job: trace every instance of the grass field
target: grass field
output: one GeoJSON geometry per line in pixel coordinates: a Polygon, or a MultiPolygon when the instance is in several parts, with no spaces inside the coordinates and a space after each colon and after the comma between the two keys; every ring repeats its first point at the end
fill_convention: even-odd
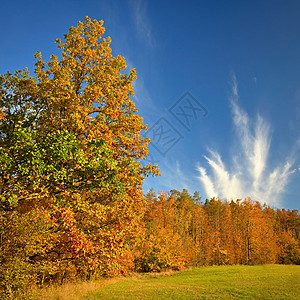
{"type": "Polygon", "coordinates": [[[278,265],[267,265],[263,266],[226,266],[204,267],[167,275],[154,275],[149,274],[133,276],[125,279],[117,279],[103,280],[92,283],[64,286],[44,293],[41,298],[41,294],[37,299],[144,299],[300,299],[300,266],[288,265],[290,266],[278,265]]]}

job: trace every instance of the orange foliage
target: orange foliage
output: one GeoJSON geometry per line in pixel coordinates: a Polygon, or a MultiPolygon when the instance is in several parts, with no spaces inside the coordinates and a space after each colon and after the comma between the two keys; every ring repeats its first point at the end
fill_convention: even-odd
{"type": "Polygon", "coordinates": [[[214,198],[201,203],[199,198],[191,197],[184,189],[182,193],[172,189],[171,194],[161,193],[158,197],[152,189],[146,196],[148,204],[145,217],[146,230],[140,251],[136,260],[138,269],[149,271],[153,270],[157,271],[175,267],[171,264],[158,264],[168,251],[168,262],[180,261],[182,266],[220,265],[227,264],[259,264],[282,263],[299,263],[300,256],[299,227],[300,215],[295,211],[275,211],[269,207],[262,207],[259,202],[254,202],[250,199],[231,201],[231,203],[214,198]],[[176,251],[173,250],[176,244],[176,251]]]}

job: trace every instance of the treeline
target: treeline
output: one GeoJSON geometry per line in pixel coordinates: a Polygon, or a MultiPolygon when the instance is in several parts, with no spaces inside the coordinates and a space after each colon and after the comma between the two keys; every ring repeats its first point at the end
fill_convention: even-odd
{"type": "Polygon", "coordinates": [[[144,220],[146,229],[136,260],[136,269],[143,271],[159,271],[167,269],[182,269],[187,266],[196,266],[244,264],[300,264],[300,216],[298,210],[276,210],[249,199],[227,202],[215,198],[202,202],[197,192],[192,197],[186,189],[181,192],[173,190],[169,193],[163,193],[157,194],[152,190],[146,194],[147,208],[144,220]]]}

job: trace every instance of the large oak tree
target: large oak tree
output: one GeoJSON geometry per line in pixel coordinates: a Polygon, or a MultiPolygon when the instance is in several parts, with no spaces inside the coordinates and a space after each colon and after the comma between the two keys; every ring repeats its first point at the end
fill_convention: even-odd
{"type": "Polygon", "coordinates": [[[140,161],[147,156],[149,139],[141,137],[141,131],[147,129],[131,98],[134,94],[132,84],[136,77],[135,69],[127,71],[125,59],[120,56],[113,56],[109,37],[104,37],[105,29],[102,21],[92,20],[86,17],[84,22],[78,22],[77,27],[71,27],[63,40],[56,40],[60,54],[51,56],[49,62],[45,61],[40,52],[36,52],[35,77],[30,77],[28,70],[18,71],[0,76],[0,177],[1,241],[2,245],[1,260],[5,269],[19,255],[23,261],[40,267],[40,275],[43,280],[66,276],[67,272],[77,274],[114,273],[125,272],[131,267],[132,259],[131,250],[140,228],[140,219],[145,209],[142,186],[145,176],[159,173],[155,166],[150,165],[142,167],[140,161]],[[27,240],[23,230],[13,221],[22,218],[22,225],[34,226],[30,220],[33,211],[45,221],[39,221],[35,230],[40,232],[27,240]],[[18,243],[11,243],[11,233],[4,227],[15,223],[13,232],[19,230],[18,243]],[[14,247],[30,249],[21,255],[14,247]],[[37,243],[41,246],[37,247],[28,246],[37,243]]]}

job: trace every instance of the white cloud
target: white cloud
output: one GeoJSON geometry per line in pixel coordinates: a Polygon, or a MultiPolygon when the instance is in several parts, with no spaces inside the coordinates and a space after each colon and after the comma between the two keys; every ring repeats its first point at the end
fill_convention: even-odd
{"type": "Polygon", "coordinates": [[[215,188],[214,190],[214,185],[210,177],[207,175],[206,170],[206,169],[200,166],[198,166],[198,171],[200,172],[200,176],[198,177],[202,182],[205,188],[207,194],[212,196],[213,198],[213,195],[216,195],[215,188]]]}
{"type": "Polygon", "coordinates": [[[148,20],[146,2],[143,0],[130,0],[129,3],[133,11],[133,15],[136,28],[136,29],[138,33],[146,42],[148,46],[153,47],[155,46],[155,42],[153,38],[150,25],[148,20]]]}
{"type": "Polygon", "coordinates": [[[230,99],[233,121],[238,139],[238,147],[235,154],[232,158],[232,169],[229,169],[225,166],[219,153],[209,150],[209,156],[204,156],[212,172],[211,176],[207,174],[207,170],[203,167],[199,165],[197,168],[200,174],[199,178],[203,185],[208,196],[230,199],[244,198],[249,196],[254,200],[267,203],[270,205],[278,206],[280,203],[280,198],[286,187],[291,174],[296,170],[292,169],[293,161],[291,156],[272,170],[267,165],[271,142],[270,127],[268,123],[264,120],[262,116],[258,115],[255,122],[251,122],[247,113],[239,106],[238,99],[238,85],[235,77],[233,74],[232,93],[230,99]]]}

